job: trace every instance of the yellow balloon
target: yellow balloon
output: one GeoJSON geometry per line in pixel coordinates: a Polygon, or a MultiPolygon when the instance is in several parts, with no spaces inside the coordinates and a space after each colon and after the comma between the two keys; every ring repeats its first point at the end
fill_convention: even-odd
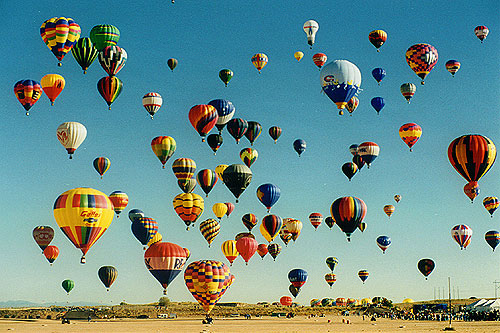
{"type": "Polygon", "coordinates": [[[162,241],[162,236],[158,231],[153,238],[149,241],[147,245],[148,247],[155,243],[162,241]]]}
{"type": "Polygon", "coordinates": [[[227,205],[224,203],[215,203],[212,208],[213,211],[216,217],[220,220],[227,212],[227,205]]]}
{"type": "Polygon", "coordinates": [[[221,179],[224,183],[223,177],[222,177],[224,170],[229,166],[225,164],[220,164],[222,165],[218,165],[215,169],[215,171],[216,173],[220,180],[221,179]]]}
{"type": "Polygon", "coordinates": [[[294,53],[294,57],[298,60],[296,61],[300,61],[304,55],[304,53],[300,51],[298,51],[294,53]]]}
{"type": "Polygon", "coordinates": [[[53,213],[56,221],[63,232],[75,246],[83,252],[81,263],[85,263],[85,256],[87,252],[102,235],[107,229],[111,223],[114,215],[113,205],[107,195],[97,190],[89,188],[76,188],[63,193],[55,200],[53,213]]]}
{"type": "Polygon", "coordinates": [[[287,231],[292,235],[292,241],[293,239],[294,243],[300,234],[303,225],[302,222],[296,219],[290,218],[285,218],[284,220],[283,218],[283,223],[286,227],[287,231]]]}
{"type": "Polygon", "coordinates": [[[236,241],[234,240],[228,240],[224,242],[223,242],[221,246],[221,249],[224,255],[228,260],[229,261],[231,266],[235,259],[238,257],[239,253],[236,247],[236,241]]]}
{"type": "Polygon", "coordinates": [[[65,79],[61,75],[55,74],[48,74],[41,78],[41,86],[45,93],[48,97],[51,102],[51,105],[54,105],[55,100],[65,87],[65,79]]]}

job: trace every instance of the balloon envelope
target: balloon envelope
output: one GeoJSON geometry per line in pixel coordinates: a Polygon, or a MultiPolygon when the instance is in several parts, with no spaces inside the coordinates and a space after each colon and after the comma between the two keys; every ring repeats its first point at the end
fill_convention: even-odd
{"type": "Polygon", "coordinates": [[[188,258],[188,250],[176,244],[167,242],[159,242],[150,246],[144,253],[144,261],[147,268],[150,272],[164,288],[164,294],[166,294],[166,290],[168,286],[177,276],[181,271],[188,258]]]}

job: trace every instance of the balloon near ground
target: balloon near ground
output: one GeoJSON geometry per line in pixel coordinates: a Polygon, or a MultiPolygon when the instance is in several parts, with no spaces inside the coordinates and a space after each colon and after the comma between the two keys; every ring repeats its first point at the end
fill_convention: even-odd
{"type": "Polygon", "coordinates": [[[103,266],[99,268],[98,272],[98,276],[101,281],[107,289],[108,292],[110,290],[109,289],[116,279],[118,275],[118,272],[116,268],[112,266],[103,266]]]}
{"type": "Polygon", "coordinates": [[[69,296],[69,292],[74,288],[74,281],[68,279],[63,281],[62,282],[62,287],[67,293],[69,296]]]}
{"type": "Polygon", "coordinates": [[[435,262],[431,259],[422,259],[417,263],[417,267],[419,271],[423,274],[426,280],[427,280],[427,278],[435,268],[435,262]]]}
{"type": "Polygon", "coordinates": [[[458,225],[454,227],[453,227],[451,231],[451,234],[453,238],[459,245],[461,250],[465,249],[470,243],[471,242],[472,230],[469,226],[465,225],[458,225]]]}

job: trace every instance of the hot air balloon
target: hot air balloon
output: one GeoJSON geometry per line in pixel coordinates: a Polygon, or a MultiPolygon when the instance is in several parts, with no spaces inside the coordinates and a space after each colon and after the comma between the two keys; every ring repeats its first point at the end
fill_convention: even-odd
{"type": "Polygon", "coordinates": [[[129,211],[128,216],[131,222],[137,222],[140,217],[144,217],[145,215],[143,211],[138,209],[133,209],[129,211]]]}
{"type": "Polygon", "coordinates": [[[478,196],[480,192],[480,188],[479,187],[478,182],[475,181],[467,183],[464,187],[464,193],[471,199],[471,203],[473,203],[473,200],[478,196]]]}
{"type": "Polygon", "coordinates": [[[176,67],[178,64],[178,60],[174,58],[171,58],[167,60],[167,64],[168,66],[171,70],[173,73],[173,71],[176,67]]]}
{"type": "Polygon", "coordinates": [[[477,38],[483,43],[483,41],[487,36],[489,33],[489,29],[485,26],[477,26],[476,28],[475,26],[474,32],[477,38]]]}
{"type": "Polygon", "coordinates": [[[275,145],[276,144],[278,139],[281,135],[282,134],[282,130],[280,127],[276,126],[273,126],[268,130],[269,134],[274,141],[275,145]]]}
{"type": "Polygon", "coordinates": [[[65,79],[61,75],[55,74],[48,74],[41,78],[41,86],[43,90],[51,102],[51,105],[54,105],[55,100],[65,87],[65,79]]]}
{"type": "Polygon", "coordinates": [[[219,220],[220,221],[223,216],[227,213],[227,207],[225,203],[215,203],[212,207],[212,211],[213,211],[215,215],[219,220]]]}
{"type": "Polygon", "coordinates": [[[376,110],[377,114],[383,109],[385,105],[385,101],[384,98],[380,97],[374,97],[373,99],[372,97],[371,103],[372,107],[376,110]]]}
{"type": "Polygon", "coordinates": [[[290,284],[289,289],[289,290],[293,297],[297,297],[297,296],[300,292],[300,288],[295,287],[294,285],[290,284]]]}
{"type": "Polygon", "coordinates": [[[448,72],[449,71],[453,78],[455,74],[460,68],[461,66],[461,64],[459,61],[455,60],[450,60],[446,62],[445,66],[448,72]]]}
{"type": "Polygon", "coordinates": [[[234,164],[229,166],[225,169],[223,173],[223,177],[224,183],[228,189],[232,192],[236,199],[236,203],[238,203],[238,199],[243,192],[250,183],[252,178],[252,173],[250,169],[246,166],[241,164],[234,164]]]}
{"type": "Polygon", "coordinates": [[[342,197],[337,199],[332,203],[331,207],[331,211],[332,217],[335,222],[338,226],[347,236],[347,240],[350,241],[350,236],[358,227],[358,226],[363,220],[366,214],[367,209],[366,205],[363,200],[356,197],[342,197]]]}
{"type": "Polygon", "coordinates": [[[236,246],[236,241],[234,240],[227,240],[221,244],[221,249],[224,255],[228,260],[230,262],[230,266],[232,266],[232,264],[237,257],[238,257],[239,253],[236,246]]]}
{"type": "Polygon", "coordinates": [[[261,256],[262,260],[266,255],[268,252],[268,245],[266,244],[259,244],[257,247],[257,253],[261,256]]]}
{"type": "Polygon", "coordinates": [[[172,137],[168,136],[159,136],[152,139],[151,146],[153,151],[158,158],[162,164],[162,168],[165,169],[165,164],[171,156],[172,156],[176,149],[176,141],[172,137]]]}
{"type": "Polygon", "coordinates": [[[364,284],[369,275],[369,272],[366,270],[360,270],[358,273],[359,278],[362,280],[363,284],[364,284]]]}
{"type": "Polygon", "coordinates": [[[210,192],[213,188],[217,182],[218,178],[217,174],[212,170],[208,169],[204,169],[199,171],[196,178],[200,186],[205,193],[207,197],[210,192]]]}
{"type": "Polygon", "coordinates": [[[189,230],[189,226],[195,223],[204,210],[204,201],[202,197],[197,194],[193,193],[183,193],[178,195],[174,198],[173,203],[174,209],[179,216],[184,222],[187,227],[186,230],[189,230]]]}
{"type": "Polygon", "coordinates": [[[401,93],[408,103],[409,105],[411,99],[414,95],[416,91],[416,86],[412,83],[405,83],[401,85],[400,89],[401,93]]]}
{"type": "Polygon", "coordinates": [[[116,45],[119,40],[120,36],[119,30],[115,26],[107,24],[100,24],[102,25],[97,25],[92,28],[90,32],[90,38],[96,49],[99,51],[103,50],[105,47],[110,46],[116,45]]]}
{"type": "Polygon", "coordinates": [[[310,46],[311,50],[312,48],[312,47],[315,42],[315,37],[317,32],[319,28],[319,24],[315,21],[313,20],[309,20],[304,23],[303,28],[303,29],[307,36],[307,41],[310,46]]]}
{"type": "Polygon", "coordinates": [[[378,83],[379,86],[380,84],[380,83],[386,75],[386,73],[385,69],[381,68],[376,68],[372,70],[372,75],[374,78],[378,83]]]}
{"type": "Polygon", "coordinates": [[[22,80],[17,82],[14,86],[14,92],[16,96],[19,101],[23,106],[26,111],[26,114],[28,117],[30,108],[36,103],[43,93],[41,85],[37,82],[33,80],[22,80]]]}
{"type": "Polygon", "coordinates": [[[335,257],[329,257],[326,259],[326,263],[328,267],[331,271],[333,274],[334,269],[338,263],[338,259],[335,257]]]}
{"type": "Polygon", "coordinates": [[[301,155],[306,149],[307,144],[306,144],[305,140],[301,139],[296,139],[293,143],[293,147],[294,149],[298,154],[300,158],[301,155]]]}
{"type": "Polygon", "coordinates": [[[290,282],[294,287],[299,288],[300,288],[306,283],[308,275],[306,271],[302,269],[292,269],[288,274],[288,278],[290,282]]]}
{"type": "Polygon", "coordinates": [[[228,122],[233,118],[235,112],[235,108],[233,104],[228,100],[220,99],[216,99],[209,102],[208,105],[212,105],[217,110],[218,118],[215,126],[216,126],[220,133],[228,122]]]}
{"type": "Polygon", "coordinates": [[[358,227],[358,229],[362,232],[364,232],[365,228],[366,230],[367,224],[365,222],[361,222],[358,227]]]}
{"type": "Polygon", "coordinates": [[[462,177],[464,177],[468,182],[475,181],[479,181],[482,176],[488,171],[495,161],[496,155],[496,148],[492,141],[486,137],[479,135],[464,135],[452,141],[448,148],[448,157],[452,165],[462,177]]]}
{"type": "Polygon", "coordinates": [[[231,213],[232,213],[235,208],[235,205],[233,203],[227,202],[225,203],[223,204],[225,204],[227,208],[227,212],[226,213],[227,217],[229,217],[231,213]]]}
{"type": "Polygon", "coordinates": [[[350,114],[351,117],[352,115],[352,114],[357,108],[359,104],[359,99],[355,96],[354,96],[347,102],[346,107],[347,109],[350,114]]]}
{"type": "Polygon", "coordinates": [[[351,178],[355,175],[358,170],[358,168],[356,164],[352,162],[348,162],[342,165],[342,170],[346,177],[351,181],[351,178]]]}
{"type": "Polygon", "coordinates": [[[90,38],[86,37],[84,38],[80,38],[71,50],[73,56],[82,69],[85,75],[87,70],[96,58],[98,54],[98,50],[94,46],[90,38]]]}
{"type": "Polygon", "coordinates": [[[499,201],[497,197],[487,197],[483,199],[483,204],[485,208],[490,214],[491,217],[493,217],[493,213],[495,212],[499,205],[499,201]]]}
{"type": "Polygon", "coordinates": [[[293,299],[289,296],[282,296],[280,299],[280,304],[284,306],[291,306],[293,303],[293,299]]]}
{"type": "Polygon", "coordinates": [[[236,247],[239,253],[242,257],[247,265],[252,256],[256,253],[258,245],[257,241],[253,238],[249,237],[242,237],[236,241],[236,247]]]}
{"type": "Polygon", "coordinates": [[[118,218],[120,213],[125,209],[128,204],[129,199],[127,194],[121,191],[113,191],[109,196],[109,198],[113,205],[115,213],[117,214],[117,218],[118,218]]]}
{"type": "Polygon", "coordinates": [[[98,272],[98,276],[101,281],[104,285],[106,288],[108,292],[110,290],[109,289],[116,279],[118,274],[118,272],[116,268],[112,266],[103,266],[99,268],[98,272]]]}
{"type": "Polygon", "coordinates": [[[188,289],[203,308],[208,315],[219,300],[226,291],[228,287],[232,284],[234,277],[230,272],[229,268],[224,263],[213,260],[202,260],[193,262],[187,266],[184,275],[185,282],[188,289]]]}
{"type": "Polygon", "coordinates": [[[500,242],[500,234],[498,231],[492,230],[487,232],[486,231],[485,238],[486,242],[488,243],[493,250],[494,251],[496,247],[500,242]]]}
{"type": "Polygon", "coordinates": [[[43,41],[59,61],[58,66],[62,66],[61,62],[66,54],[69,52],[76,43],[80,37],[81,29],[79,25],[71,18],[61,17],[54,17],[47,20],[40,26],[40,34],[43,41]]]}
{"type": "Polygon", "coordinates": [[[431,259],[420,259],[417,265],[418,270],[423,274],[426,280],[427,280],[427,278],[435,268],[435,264],[433,260],[431,259]]]}
{"type": "Polygon", "coordinates": [[[248,121],[248,127],[244,134],[251,144],[252,147],[254,142],[258,137],[259,137],[262,131],[262,127],[261,124],[255,121],[248,121]]]}
{"type": "Polygon", "coordinates": [[[248,129],[248,122],[243,119],[239,118],[235,118],[228,121],[227,126],[228,133],[235,138],[237,144],[238,144],[240,139],[241,139],[248,129]]]}
{"type": "Polygon", "coordinates": [[[280,197],[281,191],[280,193],[280,188],[273,184],[268,183],[262,185],[258,187],[257,192],[257,197],[262,204],[267,208],[267,212],[269,213],[272,206],[277,202],[280,197]]]}
{"type": "Polygon", "coordinates": [[[255,66],[259,73],[260,74],[261,69],[265,67],[266,66],[268,62],[268,58],[266,54],[262,53],[256,53],[251,59],[252,64],[255,66]]]}
{"type": "Polygon", "coordinates": [[[304,54],[303,52],[299,51],[298,51],[294,53],[294,56],[298,62],[303,58],[304,54]]]}
{"type": "Polygon", "coordinates": [[[163,294],[166,294],[168,285],[174,280],[181,271],[189,256],[189,250],[173,243],[163,242],[157,242],[149,247],[144,254],[144,261],[147,268],[163,287],[163,294]]]}
{"type": "Polygon", "coordinates": [[[59,250],[57,246],[52,245],[48,245],[43,251],[43,253],[46,258],[51,265],[57,258],[59,254],[59,250]]]}
{"type": "Polygon", "coordinates": [[[282,227],[279,233],[280,238],[286,246],[292,239],[292,234],[288,232],[288,231],[285,224],[282,224],[282,227]]]}
{"type": "Polygon", "coordinates": [[[173,162],[172,167],[174,174],[178,180],[185,181],[192,178],[196,170],[196,165],[195,161],[189,158],[178,158],[173,162]]]}
{"type": "Polygon", "coordinates": [[[160,94],[155,92],[152,92],[145,94],[142,99],[143,106],[146,110],[152,119],[156,113],[160,108],[162,105],[162,98],[160,94]]]}
{"type": "Polygon", "coordinates": [[[374,30],[370,32],[368,37],[373,46],[375,46],[377,50],[377,52],[380,52],[379,48],[384,44],[387,39],[387,34],[385,31],[381,30],[374,30]]]}
{"type": "Polygon", "coordinates": [[[376,242],[379,247],[383,252],[383,254],[385,254],[385,250],[391,245],[391,241],[390,237],[386,236],[379,236],[376,240],[376,242]]]}
{"type": "Polygon", "coordinates": [[[232,78],[234,74],[230,69],[223,69],[219,71],[219,77],[221,80],[225,85],[227,88],[227,85],[232,78]]]}
{"type": "Polygon", "coordinates": [[[422,79],[421,83],[423,86],[425,77],[428,75],[438,61],[438,53],[436,49],[430,44],[421,43],[411,46],[406,52],[406,60],[411,69],[422,79]]]}
{"type": "Polygon", "coordinates": [[[402,125],[399,130],[399,134],[402,140],[407,144],[410,149],[410,153],[412,150],[413,145],[417,142],[422,134],[422,129],[418,124],[414,123],[409,123],[402,125]]]}
{"type": "Polygon", "coordinates": [[[268,215],[263,218],[261,223],[260,230],[261,233],[268,242],[271,243],[279,233],[282,226],[282,220],[279,216],[275,215],[268,215]]]}
{"type": "Polygon", "coordinates": [[[217,151],[223,143],[223,137],[219,134],[209,134],[206,140],[211,149],[213,150],[215,156],[217,151]]]}
{"type": "Polygon", "coordinates": [[[389,218],[393,214],[395,210],[395,206],[391,205],[385,205],[383,208],[384,211],[389,218]]]}
{"type": "Polygon", "coordinates": [[[153,244],[160,242],[161,242],[163,237],[162,236],[159,232],[156,232],[156,233],[153,237],[148,243],[147,246],[148,248],[153,244]]]}
{"type": "Polygon", "coordinates": [[[365,162],[362,157],[358,154],[357,154],[353,156],[352,161],[358,168],[358,171],[360,171],[366,163],[365,162]]]}
{"type": "Polygon", "coordinates": [[[241,238],[245,237],[249,237],[255,239],[255,237],[252,233],[246,232],[242,232],[238,233],[235,237],[235,241],[237,241],[241,238]]]}
{"type": "Polygon", "coordinates": [[[240,151],[240,159],[244,162],[246,166],[251,167],[251,165],[255,162],[258,157],[258,151],[252,148],[245,148],[240,151]]]}
{"type": "Polygon", "coordinates": [[[99,157],[95,159],[94,158],[93,165],[96,171],[100,174],[102,180],[102,178],[103,174],[106,173],[110,166],[110,161],[108,158],[104,157],[99,157]]]}
{"type": "Polygon", "coordinates": [[[99,92],[108,105],[108,109],[111,110],[111,105],[121,93],[123,86],[123,84],[121,80],[115,76],[108,76],[100,79],[97,84],[97,88],[99,92]]]}
{"type": "Polygon", "coordinates": [[[228,166],[229,165],[224,164],[220,164],[214,170],[217,175],[218,178],[222,180],[224,183],[223,177],[222,179],[223,173],[228,166]]]}
{"type": "Polygon", "coordinates": [[[309,216],[309,220],[312,226],[317,230],[317,229],[321,224],[323,220],[323,215],[320,213],[311,213],[309,216]]]}
{"type": "Polygon", "coordinates": [[[325,276],[325,280],[330,287],[330,289],[335,282],[336,282],[336,278],[335,274],[331,273],[327,273],[325,276]]]}
{"type": "MultiPolygon", "coordinates": [[[[358,155],[360,155],[363,161],[367,164],[368,168],[370,168],[371,163],[378,157],[380,149],[378,145],[376,143],[372,142],[364,142],[358,146],[358,155]]],[[[359,169],[359,164],[358,167],[359,169]]]]}
{"type": "Polygon", "coordinates": [[[356,95],[361,84],[361,74],[357,66],[346,60],[336,60],[331,62],[322,68],[320,74],[320,78],[322,89],[326,94],[337,106],[340,115],[342,115],[344,109],[351,98],[356,95]]]}
{"type": "Polygon", "coordinates": [[[69,155],[69,158],[72,159],[72,155],[75,151],[81,144],[85,140],[87,133],[85,126],[77,122],[65,122],[60,125],[57,129],[57,137],[60,142],[66,149],[69,155]]]}
{"type": "Polygon", "coordinates": [[[206,136],[212,129],[215,125],[218,119],[218,114],[216,109],[211,105],[195,105],[190,109],[189,114],[189,119],[192,125],[198,133],[202,138],[202,142],[204,142],[206,136]]]}
{"type": "Polygon", "coordinates": [[[283,224],[286,225],[286,231],[292,235],[292,241],[293,239],[294,243],[300,234],[303,226],[302,222],[296,219],[292,218],[286,218],[284,219],[283,220],[283,224]]]}
{"type": "Polygon", "coordinates": [[[331,229],[335,223],[335,221],[331,216],[327,216],[325,219],[325,224],[331,229]]]}
{"type": "Polygon", "coordinates": [[[156,234],[158,230],[158,225],[157,221],[152,218],[148,217],[140,217],[132,223],[131,226],[131,230],[133,234],[136,238],[144,247],[145,250],[147,245],[156,234]]]}
{"type": "Polygon", "coordinates": [[[257,217],[254,214],[250,213],[248,213],[242,216],[242,221],[244,225],[249,231],[250,233],[254,226],[258,223],[257,217]]]}
{"type": "Polygon", "coordinates": [[[469,226],[465,225],[457,225],[451,229],[451,234],[453,238],[459,245],[461,249],[462,250],[466,248],[470,243],[472,234],[472,230],[469,226]]]}
{"type": "Polygon", "coordinates": [[[208,243],[209,248],[210,247],[212,242],[218,234],[220,230],[220,225],[218,221],[210,218],[200,223],[200,231],[208,243]]]}
{"type": "Polygon", "coordinates": [[[357,155],[358,145],[359,144],[353,144],[349,146],[349,150],[352,155],[355,156],[357,155]]]}
{"type": "Polygon", "coordinates": [[[42,251],[43,252],[51,242],[54,236],[54,230],[49,226],[38,226],[33,229],[33,230],[32,234],[35,241],[42,251]]]}
{"type": "Polygon", "coordinates": [[[397,202],[395,203],[399,203],[401,199],[401,195],[396,194],[394,197],[394,200],[397,202]]]}
{"type": "Polygon", "coordinates": [[[323,53],[315,53],[312,58],[315,65],[316,65],[320,70],[325,63],[326,63],[327,59],[327,55],[323,53]]]}
{"type": "Polygon", "coordinates": [[[54,204],[54,216],[57,223],[63,232],[76,247],[82,251],[81,263],[85,263],[85,255],[92,246],[102,235],[107,229],[111,223],[114,216],[113,205],[107,196],[100,191],[89,188],[76,188],[62,193],[56,200],[54,204]]]}
{"type": "Polygon", "coordinates": [[[69,292],[74,288],[74,281],[68,279],[63,281],[62,282],[62,287],[67,293],[69,296],[69,292]]]}
{"type": "Polygon", "coordinates": [[[100,51],[98,57],[99,62],[103,68],[109,76],[113,76],[117,74],[124,66],[127,60],[127,52],[122,48],[113,44],[112,46],[108,46],[101,50],[100,51]]]}

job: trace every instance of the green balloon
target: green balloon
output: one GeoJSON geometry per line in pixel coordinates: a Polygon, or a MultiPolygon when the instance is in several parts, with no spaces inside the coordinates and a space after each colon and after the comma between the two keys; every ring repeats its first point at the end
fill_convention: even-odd
{"type": "Polygon", "coordinates": [[[65,291],[69,294],[69,293],[74,287],[74,281],[67,279],[62,282],[62,286],[65,291]]]}
{"type": "Polygon", "coordinates": [[[219,75],[220,79],[224,82],[226,87],[227,87],[227,85],[232,78],[233,76],[233,72],[229,69],[222,69],[219,73],[219,75]]]}
{"type": "Polygon", "coordinates": [[[106,24],[94,26],[90,32],[90,38],[96,49],[99,51],[103,50],[105,47],[109,46],[116,45],[119,40],[120,36],[119,30],[115,26],[106,24]]]}
{"type": "Polygon", "coordinates": [[[84,37],[86,38],[80,38],[71,50],[73,56],[77,62],[81,67],[85,74],[87,69],[92,63],[98,55],[98,51],[93,45],[90,38],[84,37]]]}

